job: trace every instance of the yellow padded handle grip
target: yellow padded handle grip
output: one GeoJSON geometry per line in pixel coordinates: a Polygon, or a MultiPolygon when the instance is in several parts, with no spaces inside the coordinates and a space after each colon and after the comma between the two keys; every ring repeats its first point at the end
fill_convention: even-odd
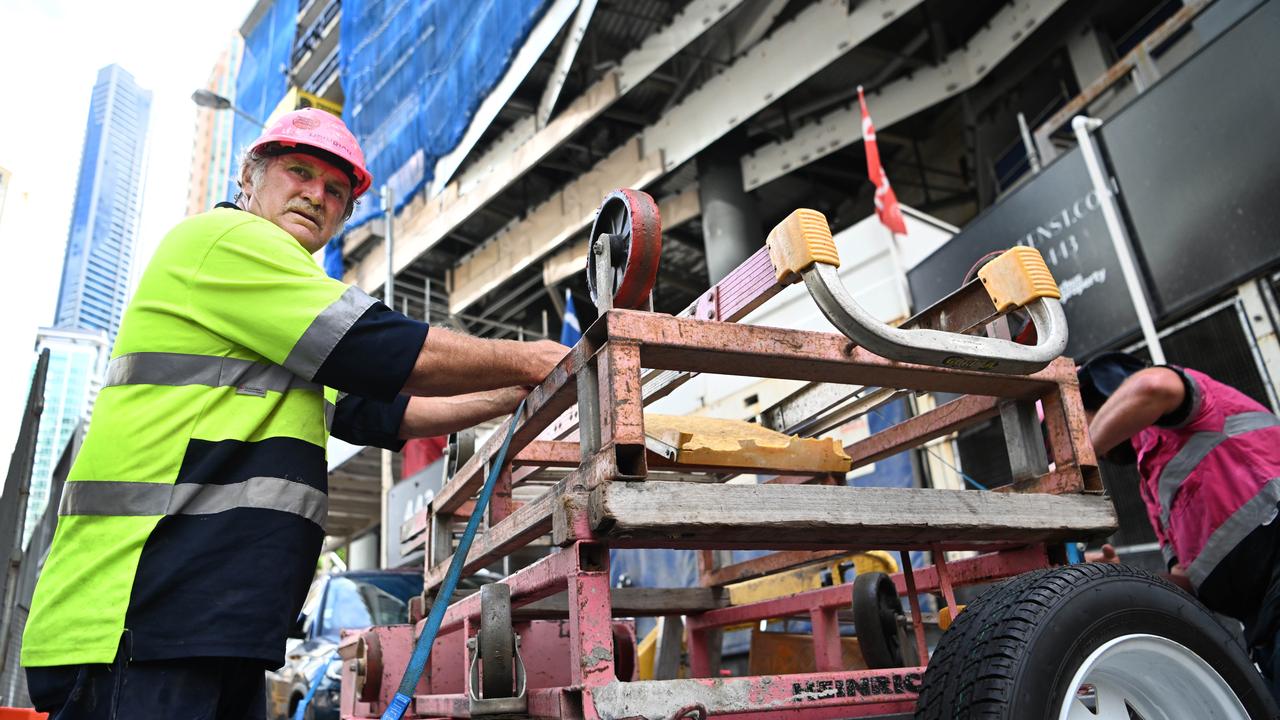
{"type": "Polygon", "coordinates": [[[1052,275],[1038,250],[1025,246],[1017,246],[1007,251],[981,268],[978,273],[997,311],[1001,313],[1027,305],[1037,299],[1045,297],[1060,299],[1061,294],[1052,275]]]}
{"type": "Polygon", "coordinates": [[[796,209],[768,234],[767,242],[770,257],[778,282],[782,284],[799,282],[801,273],[818,261],[839,268],[840,262],[828,222],[822,213],[811,209],[796,209]]]}

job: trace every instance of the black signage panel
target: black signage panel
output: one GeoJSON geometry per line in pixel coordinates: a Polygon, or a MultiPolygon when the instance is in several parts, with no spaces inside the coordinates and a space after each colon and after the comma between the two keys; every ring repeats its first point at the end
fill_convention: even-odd
{"type": "Polygon", "coordinates": [[[922,309],[957,289],[973,263],[986,253],[1024,244],[1039,249],[1061,289],[1069,328],[1068,356],[1084,357],[1101,350],[1139,327],[1100,208],[1078,147],[1067,153],[1007,197],[970,223],[965,229],[910,271],[907,275],[916,309],[922,309]]]}
{"type": "Polygon", "coordinates": [[[1138,245],[1153,279],[1155,297],[1165,314],[1186,309],[1280,259],[1280,146],[1275,139],[1280,123],[1280,1],[1264,4],[1104,124],[1101,132],[1120,184],[1138,245]]]}

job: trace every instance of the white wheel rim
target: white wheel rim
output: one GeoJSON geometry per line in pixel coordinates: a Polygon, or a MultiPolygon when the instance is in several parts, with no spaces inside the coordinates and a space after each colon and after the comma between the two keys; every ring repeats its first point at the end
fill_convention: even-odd
{"type": "Polygon", "coordinates": [[[1214,668],[1183,645],[1163,637],[1145,634],[1132,634],[1113,639],[1096,649],[1081,665],[1073,677],[1068,694],[1058,714],[1059,720],[1130,720],[1133,716],[1146,720],[1175,720],[1186,718],[1205,720],[1249,720],[1249,715],[1228,684],[1214,668]]]}

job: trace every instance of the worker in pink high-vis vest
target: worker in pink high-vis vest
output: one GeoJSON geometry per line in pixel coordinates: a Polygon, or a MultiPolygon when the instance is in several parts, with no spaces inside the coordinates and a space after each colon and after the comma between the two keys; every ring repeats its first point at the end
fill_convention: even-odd
{"type": "Polygon", "coordinates": [[[1106,353],[1079,368],[1081,396],[1090,419],[1090,435],[1096,451],[1114,462],[1136,464],[1141,480],[1140,492],[1173,581],[1198,597],[1208,608],[1241,621],[1245,639],[1278,700],[1280,691],[1276,670],[1280,670],[1280,522],[1276,522],[1280,493],[1280,418],[1243,393],[1196,370],[1174,366],[1148,367],[1142,360],[1123,353],[1106,353]]]}

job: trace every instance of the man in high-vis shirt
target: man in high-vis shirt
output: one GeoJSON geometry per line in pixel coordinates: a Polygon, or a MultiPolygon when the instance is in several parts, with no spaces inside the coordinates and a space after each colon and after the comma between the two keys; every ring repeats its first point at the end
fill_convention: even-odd
{"type": "Polygon", "coordinates": [[[405,438],[438,435],[507,413],[558,364],[568,348],[551,341],[527,343],[475,339],[408,319],[352,286],[327,277],[312,257],[340,229],[357,199],[373,183],[357,142],[339,118],[306,108],[284,116],[250,147],[240,168],[238,205],[227,204],[179,223],[159,245],[126,312],[90,425],[63,492],[55,538],[37,584],[21,654],[33,703],[59,720],[102,719],[263,718],[265,669],[282,665],[287,635],[300,610],[321,549],[327,512],[326,442],[330,433],[350,442],[399,450],[405,438]]]}
{"type": "MultiPolygon", "coordinates": [[[[1280,670],[1276,636],[1280,626],[1280,522],[1276,522],[1280,503],[1280,419],[1250,397],[1196,370],[1172,366],[1148,367],[1142,360],[1123,353],[1106,353],[1078,369],[1082,402],[1090,416],[1090,436],[1096,451],[1114,462],[1136,464],[1141,481],[1140,492],[1168,568],[1170,580],[1196,595],[1208,608],[1241,621],[1251,653],[1268,680],[1273,694],[1280,701],[1276,670],[1280,670]]],[[[1105,558],[1115,559],[1113,549],[1105,558]]]]}

